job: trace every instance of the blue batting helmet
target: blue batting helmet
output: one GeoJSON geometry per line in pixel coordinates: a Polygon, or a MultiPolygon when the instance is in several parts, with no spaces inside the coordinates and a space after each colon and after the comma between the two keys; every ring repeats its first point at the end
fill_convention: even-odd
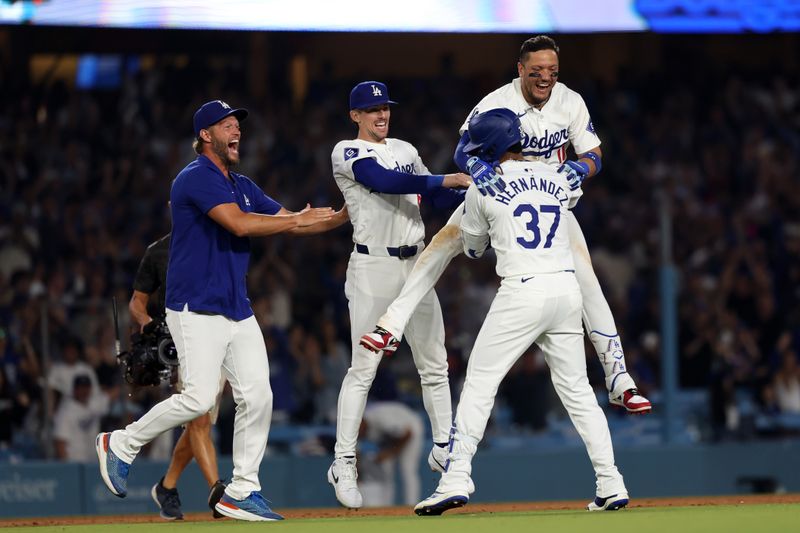
{"type": "Polygon", "coordinates": [[[478,114],[469,119],[468,130],[470,141],[464,146],[464,151],[470,154],[475,155],[487,162],[496,162],[510,148],[517,144],[521,143],[522,137],[521,123],[517,114],[506,108],[496,108],[478,114]]]}

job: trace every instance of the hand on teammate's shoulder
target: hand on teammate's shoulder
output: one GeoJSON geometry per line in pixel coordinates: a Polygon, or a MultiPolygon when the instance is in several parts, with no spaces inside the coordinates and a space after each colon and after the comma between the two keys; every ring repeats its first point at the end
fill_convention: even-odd
{"type": "Polygon", "coordinates": [[[442,184],[443,187],[452,188],[468,188],[472,181],[471,177],[469,175],[462,173],[456,173],[452,174],[445,174],[442,184]]]}

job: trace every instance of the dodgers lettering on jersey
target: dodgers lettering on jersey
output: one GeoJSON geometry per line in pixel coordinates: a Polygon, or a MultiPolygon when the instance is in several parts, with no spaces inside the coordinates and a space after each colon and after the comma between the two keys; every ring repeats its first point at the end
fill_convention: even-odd
{"type": "Polygon", "coordinates": [[[419,174],[416,169],[415,164],[413,163],[402,165],[400,163],[396,162],[393,170],[410,174],[419,174]]]}
{"type": "Polygon", "coordinates": [[[582,194],[582,190],[570,191],[566,178],[551,165],[542,162],[510,161],[503,162],[501,169],[507,185],[505,194],[493,196],[482,196],[473,185],[466,193],[465,212],[461,222],[462,237],[467,253],[477,257],[487,247],[487,236],[497,256],[496,272],[502,277],[560,272],[566,270],[574,270],[574,265],[566,220],[569,210],[575,205],[582,194]]]}
{"type": "Polygon", "coordinates": [[[373,158],[384,168],[414,174],[430,174],[413,145],[399,139],[387,138],[385,143],[374,143],[358,139],[342,141],[335,146],[331,155],[334,178],[344,197],[353,229],[353,239],[355,243],[383,247],[395,247],[420,243],[424,238],[424,228],[419,209],[419,199],[417,194],[386,194],[374,192],[355,180],[353,173],[353,164],[360,159],[373,158]]]}
{"type": "Polygon", "coordinates": [[[547,159],[551,157],[553,152],[565,145],[568,141],[568,134],[567,129],[561,129],[560,131],[550,132],[546,128],[541,137],[531,136],[523,130],[522,144],[523,154],[530,155],[547,159]]]}
{"type": "Polygon", "coordinates": [[[601,144],[592,124],[588,110],[581,96],[559,81],[554,85],[550,98],[540,111],[527,102],[522,94],[520,79],[517,78],[510,83],[490,93],[478,103],[460,129],[460,134],[467,130],[469,121],[475,114],[496,108],[507,108],[513,111],[519,116],[523,131],[522,152],[526,160],[540,161],[559,167],[567,158],[566,151],[570,143],[578,154],[585,153],[601,144]]]}

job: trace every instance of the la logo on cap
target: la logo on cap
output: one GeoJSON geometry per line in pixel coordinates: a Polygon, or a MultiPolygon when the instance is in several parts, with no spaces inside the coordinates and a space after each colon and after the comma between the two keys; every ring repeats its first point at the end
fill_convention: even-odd
{"type": "Polygon", "coordinates": [[[380,88],[374,85],[371,85],[372,91],[373,96],[382,96],[382,92],[381,92],[380,88]]]}
{"type": "Polygon", "coordinates": [[[230,105],[225,102],[226,101],[218,100],[219,104],[224,108],[227,109],[231,109],[230,105]]]}

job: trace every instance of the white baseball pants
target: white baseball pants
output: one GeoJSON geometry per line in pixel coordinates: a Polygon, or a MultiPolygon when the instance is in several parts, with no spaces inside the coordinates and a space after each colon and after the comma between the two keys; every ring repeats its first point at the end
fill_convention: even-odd
{"type": "Polygon", "coordinates": [[[138,420],[111,435],[111,449],[125,462],[131,463],[143,446],[165,431],[194,419],[208,412],[214,407],[219,389],[220,376],[222,372],[231,385],[236,406],[233,442],[233,478],[225,490],[234,499],[244,499],[253,491],[260,491],[258,472],[266,447],[272,412],[272,393],[269,381],[269,366],[263,335],[254,315],[242,321],[235,321],[220,315],[199,314],[188,311],[177,312],[168,309],[166,319],[178,353],[183,390],[156,405],[138,420]]]}
{"type": "Polygon", "coordinates": [[[620,339],[612,313],[593,268],[586,240],[574,214],[570,211],[567,220],[576,277],[580,286],[583,299],[583,310],[582,317],[586,330],[603,366],[606,379],[606,388],[616,397],[624,391],[637,386],[627,371],[620,339]]]}
{"type": "MultiPolygon", "coordinates": [[[[635,387],[635,383],[627,372],[620,339],[617,333],[614,319],[599,282],[593,270],[585,238],[574,215],[570,211],[567,218],[577,278],[583,297],[583,319],[591,341],[603,366],[608,390],[616,396],[625,390],[635,387]]],[[[460,236],[460,222],[463,215],[463,207],[459,206],[453,213],[447,223],[432,239],[430,244],[422,253],[400,294],[377,323],[398,338],[403,336],[406,325],[423,295],[434,286],[452,259],[463,252],[460,236]]]]}
{"type": "MultiPolygon", "coordinates": [[[[369,391],[383,356],[369,351],[359,345],[361,334],[372,330],[380,317],[400,292],[414,265],[416,258],[402,260],[394,257],[378,257],[359,253],[354,250],[349,261],[344,293],[348,299],[351,325],[352,359],[340,391],[337,408],[337,439],[334,452],[337,458],[355,454],[359,427],[362,419],[369,391]]],[[[424,405],[430,419],[434,442],[447,442],[452,421],[452,408],[448,377],[447,355],[444,346],[444,328],[440,304],[433,289],[429,287],[419,298],[413,316],[407,321],[406,339],[411,348],[414,361],[420,376],[424,405]]]]}
{"type": "Polygon", "coordinates": [[[469,357],[466,377],[457,410],[455,422],[456,431],[477,444],[483,437],[499,385],[518,358],[535,342],[542,349],[551,372],[551,379],[555,389],[585,445],[596,475],[597,495],[604,497],[625,490],[623,479],[615,465],[611,438],[606,419],[587,378],[581,322],[581,290],[573,273],[565,273],[537,275],[523,283],[520,278],[504,278],[469,357]]]}

